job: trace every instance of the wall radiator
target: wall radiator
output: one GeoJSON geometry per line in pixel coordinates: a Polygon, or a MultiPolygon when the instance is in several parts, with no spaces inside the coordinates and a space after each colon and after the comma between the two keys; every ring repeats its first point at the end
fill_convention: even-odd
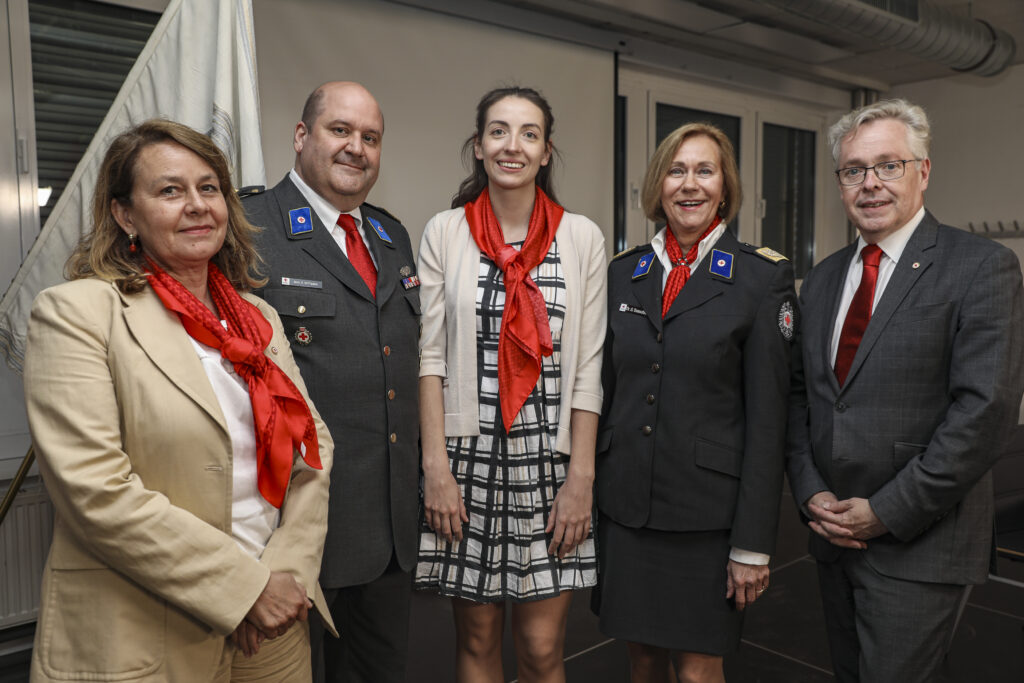
{"type": "MultiPolygon", "coordinates": [[[[52,539],[53,517],[53,508],[39,478],[37,478],[26,482],[13,504],[0,528],[0,629],[34,621],[38,614],[42,571],[52,539]]],[[[1,490],[6,490],[6,483],[0,483],[1,490]]]]}

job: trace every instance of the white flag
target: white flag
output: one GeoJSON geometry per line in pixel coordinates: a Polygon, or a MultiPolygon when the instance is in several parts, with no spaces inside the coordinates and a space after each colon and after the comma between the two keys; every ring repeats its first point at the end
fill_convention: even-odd
{"type": "Polygon", "coordinates": [[[161,117],[177,121],[210,135],[228,157],[235,187],[265,183],[259,120],[259,108],[251,0],[171,0],[38,237],[0,303],[0,349],[10,367],[21,374],[28,318],[33,300],[40,291],[63,280],[63,265],[83,233],[91,227],[91,198],[101,161],[112,139],[130,127],[150,118],[161,117]]]}

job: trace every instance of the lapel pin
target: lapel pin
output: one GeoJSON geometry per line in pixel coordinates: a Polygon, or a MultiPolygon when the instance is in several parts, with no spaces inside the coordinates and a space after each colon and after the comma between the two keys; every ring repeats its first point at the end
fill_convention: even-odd
{"type": "Polygon", "coordinates": [[[372,217],[367,216],[367,220],[378,236],[382,240],[391,245],[392,240],[379,221],[372,217]]]}
{"type": "Polygon", "coordinates": [[[733,268],[733,254],[715,249],[711,252],[710,261],[710,273],[726,279],[731,279],[733,268]]]}
{"type": "Polygon", "coordinates": [[[401,267],[399,272],[402,277],[408,277],[411,273],[411,267],[406,265],[401,267]]]}
{"type": "Polygon", "coordinates": [[[294,338],[299,345],[308,346],[312,340],[312,334],[305,326],[301,326],[295,331],[294,338]]]}
{"type": "Polygon", "coordinates": [[[912,264],[912,268],[914,269],[918,269],[920,268],[920,264],[919,262],[915,262],[912,264]]]}
{"type": "Polygon", "coordinates": [[[311,218],[311,211],[309,207],[303,207],[301,208],[293,209],[289,211],[289,227],[291,236],[296,236],[313,231],[313,224],[311,218]]]}
{"type": "Polygon", "coordinates": [[[638,262],[632,275],[632,279],[635,280],[647,276],[653,264],[655,257],[654,251],[644,255],[643,255],[638,262]]]}

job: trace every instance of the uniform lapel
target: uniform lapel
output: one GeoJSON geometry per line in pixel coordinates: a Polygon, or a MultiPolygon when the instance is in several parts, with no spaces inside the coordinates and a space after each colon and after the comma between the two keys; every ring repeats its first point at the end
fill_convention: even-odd
{"type": "Polygon", "coordinates": [[[140,346],[153,363],[166,377],[205,411],[227,432],[227,426],[219,403],[197,353],[189,340],[188,335],[177,316],[167,310],[152,290],[147,287],[143,292],[125,297],[124,318],[129,329],[140,346]]]}
{"type": "Polygon", "coordinates": [[[920,276],[931,266],[932,261],[925,252],[935,246],[937,233],[937,221],[927,212],[924,218],[908,242],[870,319],[861,342],[853,359],[845,385],[849,385],[887,325],[893,314],[899,307],[920,276]]]}
{"type": "Polygon", "coordinates": [[[673,302],[665,317],[665,322],[683,313],[693,309],[722,294],[733,285],[733,279],[736,275],[735,268],[739,266],[737,256],[739,243],[730,233],[724,232],[691,273],[690,277],[673,302]],[[713,248],[728,253],[733,257],[733,270],[729,278],[711,274],[713,248]]]}
{"type": "Polygon", "coordinates": [[[328,271],[337,279],[356,294],[369,301],[374,301],[374,297],[360,275],[342,251],[328,229],[322,223],[315,211],[310,211],[312,223],[314,227],[312,231],[299,237],[290,237],[290,221],[289,212],[293,209],[310,206],[308,202],[291,180],[287,176],[285,181],[279,185],[280,191],[275,193],[281,216],[281,222],[290,240],[301,244],[301,249],[328,271]]]}
{"type": "MultiPolygon", "coordinates": [[[[663,322],[661,316],[661,283],[663,276],[663,268],[659,260],[650,252],[643,252],[652,254],[653,262],[649,271],[645,276],[630,281],[630,290],[651,323],[660,333],[663,328],[663,322]]],[[[632,259],[634,268],[639,261],[639,254],[636,259],[632,259]]]]}
{"type": "Polygon", "coordinates": [[[376,301],[380,307],[392,296],[396,289],[396,282],[399,278],[399,269],[403,266],[408,266],[411,274],[415,269],[415,264],[409,263],[397,264],[397,251],[393,242],[388,242],[381,238],[369,224],[367,211],[364,206],[362,210],[364,226],[370,245],[370,250],[377,264],[378,274],[376,290],[376,301]]]}

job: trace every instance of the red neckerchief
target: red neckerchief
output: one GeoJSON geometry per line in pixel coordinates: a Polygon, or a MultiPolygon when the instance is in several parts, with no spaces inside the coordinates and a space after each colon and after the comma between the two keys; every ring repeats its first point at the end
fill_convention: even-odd
{"type": "Polygon", "coordinates": [[[272,327],[253,305],[243,299],[215,264],[209,263],[208,286],[213,302],[228,324],[226,329],[212,312],[185,287],[151,260],[147,259],[151,272],[147,273],[148,281],[166,308],[177,314],[189,335],[197,341],[219,350],[224,358],[232,362],[236,371],[247,383],[254,417],[257,461],[257,482],[261,495],[276,508],[281,508],[289,484],[295,451],[305,444],[304,461],[313,469],[322,469],[316,430],[310,409],[291,379],[263,353],[273,334],[272,327]]]}
{"type": "Polygon", "coordinates": [[[666,250],[673,267],[668,276],[663,295],[662,317],[665,317],[676,297],[688,280],[691,273],[690,266],[697,258],[699,245],[719,224],[722,219],[717,214],[714,219],[698,240],[692,245],[684,257],[681,247],[671,227],[666,226],[666,233],[665,242],[666,250]]]}
{"type": "Polygon", "coordinates": [[[504,272],[505,302],[499,337],[498,361],[499,399],[506,433],[536,384],[541,372],[541,356],[551,356],[553,351],[551,334],[545,301],[538,287],[529,275],[530,270],[542,262],[550,247],[564,212],[563,208],[552,201],[538,186],[525,242],[520,250],[506,244],[502,231],[493,211],[487,187],[476,200],[465,204],[465,214],[473,237],[481,252],[493,261],[504,272]]]}

